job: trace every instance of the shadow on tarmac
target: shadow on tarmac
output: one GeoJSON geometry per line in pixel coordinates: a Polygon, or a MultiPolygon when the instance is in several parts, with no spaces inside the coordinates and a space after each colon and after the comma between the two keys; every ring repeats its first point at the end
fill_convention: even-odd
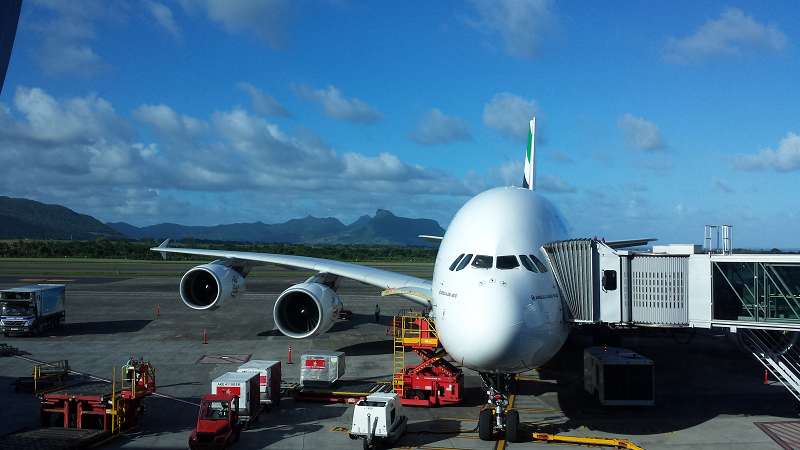
{"type": "Polygon", "coordinates": [[[629,338],[618,336],[617,344],[635,351],[654,360],[656,371],[656,406],[628,407],[603,406],[583,389],[583,349],[592,343],[586,341],[585,336],[573,336],[559,353],[538,372],[542,380],[556,380],[557,384],[532,381],[520,382],[518,388],[519,394],[540,396],[555,392],[558,404],[566,419],[555,411],[550,418],[545,413],[537,423],[525,424],[532,432],[557,433],[584,427],[605,432],[632,435],[656,434],[682,430],[704,423],[720,415],[748,416],[765,415],[797,419],[798,413],[794,400],[780,383],[765,385],[759,380],[764,368],[749,355],[744,353],[728,339],[706,333],[689,342],[676,338],[665,332],[656,332],[644,338],[629,338]]]}
{"type": "Polygon", "coordinates": [[[151,320],[131,319],[133,320],[114,320],[90,322],[65,323],[61,329],[49,334],[56,336],[73,335],[111,334],[124,333],[132,333],[140,331],[153,321],[151,320]]]}

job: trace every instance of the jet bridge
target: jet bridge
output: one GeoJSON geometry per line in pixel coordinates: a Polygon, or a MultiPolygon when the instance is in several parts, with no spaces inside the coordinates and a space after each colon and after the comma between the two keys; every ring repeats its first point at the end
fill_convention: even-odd
{"type": "Polygon", "coordinates": [[[616,250],[597,239],[577,239],[553,242],[542,246],[565,304],[566,320],[577,325],[596,324],[625,327],[701,328],[723,327],[737,333],[740,343],[782,382],[796,398],[800,401],[800,352],[797,345],[800,328],[800,254],[732,253],[728,237],[722,250],[709,248],[707,226],[705,247],[688,244],[655,245],[650,251],[616,250]]]}

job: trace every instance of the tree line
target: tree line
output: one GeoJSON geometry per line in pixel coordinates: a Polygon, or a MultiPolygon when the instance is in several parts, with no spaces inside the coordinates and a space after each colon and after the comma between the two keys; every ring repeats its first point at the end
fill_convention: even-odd
{"type": "MultiPolygon", "coordinates": [[[[306,256],[347,261],[425,262],[434,262],[437,248],[427,247],[378,245],[321,245],[299,244],[263,244],[220,242],[214,242],[195,240],[174,241],[170,246],[266,253],[306,256]]],[[[12,240],[0,241],[0,257],[33,258],[91,258],[114,259],[152,260],[161,258],[160,254],[149,250],[160,242],[146,240],[138,241],[112,240],[99,238],[91,241],[47,240],[12,240]]],[[[170,260],[188,260],[198,258],[188,255],[172,254],[170,260]]]]}

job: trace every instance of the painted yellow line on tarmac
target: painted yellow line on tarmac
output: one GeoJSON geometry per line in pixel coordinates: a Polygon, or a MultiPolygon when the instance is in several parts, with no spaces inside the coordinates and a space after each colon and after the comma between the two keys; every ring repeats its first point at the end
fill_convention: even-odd
{"type": "MultiPolygon", "coordinates": [[[[504,450],[506,446],[506,442],[503,435],[502,434],[499,440],[498,440],[496,445],[495,450],[504,450]]],[[[509,403],[507,409],[508,410],[509,410],[514,407],[513,406],[516,396],[515,394],[511,394],[510,396],[509,394],[509,403]]]]}

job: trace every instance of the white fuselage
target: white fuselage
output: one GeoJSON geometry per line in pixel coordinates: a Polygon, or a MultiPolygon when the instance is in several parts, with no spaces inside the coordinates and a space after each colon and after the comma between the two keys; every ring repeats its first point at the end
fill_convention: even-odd
{"type": "Polygon", "coordinates": [[[567,337],[568,329],[563,320],[561,302],[554,278],[550,271],[542,273],[525,269],[519,255],[534,255],[547,266],[541,246],[546,243],[567,238],[565,223],[553,205],[534,191],[516,187],[503,187],[486,191],[469,200],[455,215],[441,243],[434,269],[432,288],[432,312],[442,344],[453,360],[467,367],[484,372],[516,373],[536,368],[548,361],[560,349],[567,337]],[[498,256],[516,255],[519,266],[506,269],[498,268],[498,256]],[[450,270],[451,265],[461,254],[472,255],[470,262],[460,270],[450,270]],[[473,265],[476,255],[482,255],[482,266],[491,257],[490,267],[480,268],[473,265]]]}

